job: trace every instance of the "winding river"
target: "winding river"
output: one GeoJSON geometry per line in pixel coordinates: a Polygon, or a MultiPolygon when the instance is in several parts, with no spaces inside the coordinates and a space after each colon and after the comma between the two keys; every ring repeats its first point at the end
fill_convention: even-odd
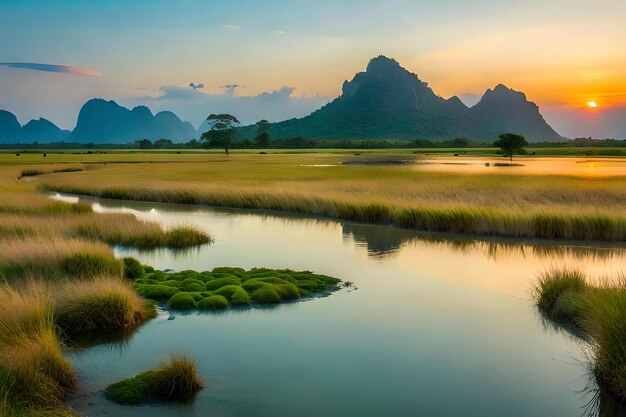
{"type": "Polygon", "coordinates": [[[221,313],[172,314],[165,310],[124,341],[68,352],[79,374],[81,388],[69,405],[90,416],[430,416],[539,416],[583,416],[593,396],[583,345],[567,334],[545,325],[533,306],[530,289],[538,275],[549,268],[563,266],[579,268],[596,278],[626,270],[626,250],[623,246],[601,247],[500,240],[468,240],[452,236],[432,236],[395,228],[259,212],[87,199],[98,212],[131,212],[139,218],[165,225],[192,224],[211,232],[216,242],[190,251],[115,249],[118,256],[132,256],[159,269],[206,270],[219,266],[264,267],[310,270],[354,282],[357,288],[346,288],[328,297],[263,309],[232,310],[221,313]],[[192,355],[208,385],[191,405],[135,407],[117,405],[104,399],[103,390],[107,385],[150,368],[174,350],[192,355]]]}

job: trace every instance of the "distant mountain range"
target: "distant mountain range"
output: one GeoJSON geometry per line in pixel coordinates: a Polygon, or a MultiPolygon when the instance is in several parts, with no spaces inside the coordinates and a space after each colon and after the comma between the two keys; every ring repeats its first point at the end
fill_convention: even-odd
{"type": "MultiPolygon", "coordinates": [[[[457,96],[445,99],[437,95],[416,75],[401,67],[397,61],[383,56],[378,56],[370,61],[365,71],[357,73],[351,81],[345,81],[340,96],[306,117],[271,124],[269,131],[271,139],[298,137],[314,139],[398,139],[411,140],[420,139],[443,140],[461,137],[479,140],[494,140],[501,132],[512,132],[522,134],[530,141],[556,141],[564,139],[545,122],[536,104],[527,100],[525,95],[500,84],[486,91],[479,103],[468,109],[457,96]]],[[[32,120],[22,127],[13,113],[0,109],[0,143],[48,142],[107,143],[126,143],[141,139],[168,139],[177,142],[198,138],[208,125],[206,121],[196,130],[189,122],[183,121],[172,112],[164,111],[154,115],[146,106],[137,106],[131,110],[111,101],[91,98],[80,110],[74,131],[62,130],[46,119],[32,120]]],[[[239,129],[240,138],[253,138],[256,133],[256,125],[239,129]]]]}

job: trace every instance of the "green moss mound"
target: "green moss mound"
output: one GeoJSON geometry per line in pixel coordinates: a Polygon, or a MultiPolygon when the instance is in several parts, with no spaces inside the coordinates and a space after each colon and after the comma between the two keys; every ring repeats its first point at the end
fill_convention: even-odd
{"type": "Polygon", "coordinates": [[[185,402],[190,400],[204,385],[198,376],[194,361],[184,356],[172,356],[168,361],[161,364],[155,369],[140,374],[108,386],[105,391],[106,398],[117,403],[131,405],[135,405],[158,402],[185,402]]]}
{"type": "Polygon", "coordinates": [[[168,306],[173,309],[191,309],[196,307],[196,301],[194,297],[191,293],[183,292],[178,292],[171,297],[168,302],[168,306]]]}
{"type": "Polygon", "coordinates": [[[244,306],[252,304],[276,304],[297,300],[303,297],[327,294],[339,288],[340,279],[305,271],[296,271],[281,269],[254,268],[248,271],[235,267],[221,267],[208,271],[199,272],[188,270],[175,273],[168,273],[144,267],[145,271],[142,275],[134,280],[134,287],[139,294],[146,298],[167,303],[171,309],[223,309],[235,306],[244,306]]]}
{"type": "Polygon", "coordinates": [[[215,295],[208,297],[201,300],[197,303],[197,307],[203,309],[224,309],[228,308],[229,303],[227,299],[223,296],[219,295],[215,295]]]}

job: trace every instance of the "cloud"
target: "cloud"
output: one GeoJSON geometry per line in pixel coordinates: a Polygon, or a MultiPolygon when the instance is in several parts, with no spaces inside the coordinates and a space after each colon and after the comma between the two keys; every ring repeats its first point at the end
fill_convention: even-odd
{"type": "Polygon", "coordinates": [[[230,30],[240,30],[241,28],[240,26],[232,24],[224,24],[220,25],[222,28],[230,30]]]}
{"type": "Polygon", "coordinates": [[[281,30],[275,30],[271,31],[271,34],[276,35],[282,35],[286,33],[285,31],[281,30]]]}
{"type": "Polygon", "coordinates": [[[84,67],[52,64],[36,63],[0,63],[0,66],[4,66],[12,68],[25,69],[48,72],[62,73],[78,75],[83,75],[99,77],[101,73],[95,69],[84,67]]]}
{"type": "Polygon", "coordinates": [[[259,120],[264,119],[274,122],[307,115],[327,103],[330,99],[321,95],[309,96],[295,96],[293,87],[285,87],[272,91],[250,96],[237,96],[226,91],[219,94],[211,94],[185,87],[175,86],[166,86],[161,88],[161,96],[146,96],[118,101],[127,106],[146,105],[156,112],[166,110],[174,111],[181,119],[191,121],[197,128],[210,113],[229,113],[238,118],[244,125],[255,123],[259,120]]]}
{"type": "Polygon", "coordinates": [[[224,90],[224,94],[228,96],[234,96],[235,89],[238,87],[241,87],[237,84],[227,84],[229,85],[224,85],[219,87],[224,90]]]}

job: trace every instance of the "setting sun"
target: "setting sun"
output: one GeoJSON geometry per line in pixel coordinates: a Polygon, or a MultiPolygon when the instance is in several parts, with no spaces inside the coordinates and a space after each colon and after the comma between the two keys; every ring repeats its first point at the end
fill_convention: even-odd
{"type": "Polygon", "coordinates": [[[588,107],[592,108],[596,108],[598,106],[596,102],[594,101],[589,101],[587,104],[588,107]]]}

